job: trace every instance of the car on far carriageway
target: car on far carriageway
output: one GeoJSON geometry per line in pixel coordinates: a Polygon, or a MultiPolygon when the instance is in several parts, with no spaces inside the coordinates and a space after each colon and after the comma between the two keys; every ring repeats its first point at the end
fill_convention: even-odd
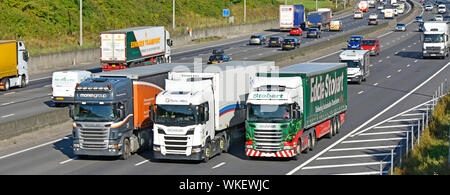
{"type": "Polygon", "coordinates": [[[303,34],[303,30],[301,28],[295,27],[297,28],[292,28],[290,32],[290,36],[302,36],[303,34]]]}
{"type": "Polygon", "coordinates": [[[321,34],[320,36],[320,30],[317,28],[308,28],[306,32],[307,38],[313,37],[316,38],[320,38],[321,34]]]}
{"type": "Polygon", "coordinates": [[[249,41],[249,45],[261,45],[266,43],[266,41],[265,37],[261,34],[254,34],[252,35],[251,36],[249,41]]]}
{"type": "Polygon", "coordinates": [[[297,48],[300,46],[300,39],[289,37],[287,38],[285,38],[282,45],[282,50],[289,50],[297,48]]]}
{"type": "Polygon", "coordinates": [[[403,23],[397,23],[396,28],[395,26],[395,31],[406,31],[406,25],[403,23]]]}
{"type": "Polygon", "coordinates": [[[284,37],[278,36],[271,36],[269,40],[268,46],[271,47],[281,47],[284,39],[282,38],[284,37]]]}
{"type": "Polygon", "coordinates": [[[216,64],[221,63],[228,62],[232,60],[232,58],[225,54],[223,50],[213,50],[213,52],[211,56],[209,57],[208,64],[216,64]]]}
{"type": "Polygon", "coordinates": [[[363,39],[361,45],[361,49],[364,50],[368,50],[370,51],[370,55],[379,55],[380,49],[379,43],[379,39],[375,38],[371,39],[363,39]]]}

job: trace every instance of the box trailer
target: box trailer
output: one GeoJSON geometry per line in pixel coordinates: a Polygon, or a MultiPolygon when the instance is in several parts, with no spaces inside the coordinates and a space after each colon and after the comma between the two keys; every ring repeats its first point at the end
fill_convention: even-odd
{"type": "Polygon", "coordinates": [[[28,64],[27,64],[29,57],[24,44],[22,41],[10,40],[0,40],[0,60],[1,58],[0,67],[0,90],[8,90],[12,87],[24,87],[28,84],[29,80],[28,69],[28,64]]]}
{"type": "Polygon", "coordinates": [[[52,77],[52,100],[57,107],[62,104],[73,103],[76,85],[79,84],[91,76],[91,72],[82,70],[74,70],[70,71],[63,71],[53,72],[52,77]]]}
{"type": "Polygon", "coordinates": [[[155,27],[149,26],[145,26],[143,27],[136,27],[118,30],[113,30],[100,33],[101,43],[101,56],[102,70],[105,71],[115,70],[158,63],[171,63],[171,51],[172,41],[169,33],[164,27],[160,26],[155,27]]]}
{"type": "Polygon", "coordinates": [[[256,77],[252,79],[251,91],[247,101],[247,117],[245,126],[246,130],[245,152],[248,157],[279,157],[288,158],[292,157],[296,158],[303,151],[313,150],[316,142],[319,138],[326,136],[330,138],[338,132],[345,119],[345,114],[347,110],[347,65],[343,63],[302,63],[283,68],[276,72],[264,72],[258,73],[256,77]]]}
{"type": "Polygon", "coordinates": [[[166,89],[156,97],[154,134],[153,147],[154,153],[153,157],[157,159],[192,160],[200,160],[207,161],[213,156],[222,152],[226,152],[229,148],[232,129],[245,121],[245,104],[249,89],[250,78],[260,71],[271,71],[275,66],[274,62],[254,61],[236,61],[215,65],[204,66],[203,70],[199,72],[171,72],[166,82],[166,89]]]}
{"type": "Polygon", "coordinates": [[[303,29],[305,29],[305,9],[303,5],[280,5],[280,30],[283,31],[288,31],[292,29],[292,28],[299,27],[303,29]]]}

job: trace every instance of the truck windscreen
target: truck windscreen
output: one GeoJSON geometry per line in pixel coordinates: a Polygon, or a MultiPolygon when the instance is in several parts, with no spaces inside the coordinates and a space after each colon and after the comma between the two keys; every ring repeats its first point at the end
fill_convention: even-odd
{"type": "Polygon", "coordinates": [[[350,68],[359,68],[361,63],[357,60],[341,60],[341,62],[346,63],[348,64],[346,65],[350,68]]]}
{"type": "Polygon", "coordinates": [[[74,107],[74,120],[77,121],[102,121],[104,122],[113,121],[117,118],[117,114],[113,111],[115,110],[113,105],[109,105],[89,104],[84,105],[80,104],[75,104],[74,107]]]}
{"type": "Polygon", "coordinates": [[[287,122],[291,117],[291,110],[289,105],[258,105],[248,104],[248,121],[251,122],[287,122]]]}
{"type": "Polygon", "coordinates": [[[195,125],[196,123],[195,117],[191,107],[187,105],[158,105],[156,109],[156,123],[168,126],[175,126],[173,125],[180,126],[195,125]]]}
{"type": "Polygon", "coordinates": [[[439,34],[427,34],[429,35],[424,35],[424,42],[427,43],[438,43],[443,41],[443,35],[439,34]]]}

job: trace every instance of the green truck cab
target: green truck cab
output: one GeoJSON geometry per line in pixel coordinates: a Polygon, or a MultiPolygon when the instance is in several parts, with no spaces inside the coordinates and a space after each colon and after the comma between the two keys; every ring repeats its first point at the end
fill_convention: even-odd
{"type": "Polygon", "coordinates": [[[256,77],[251,80],[251,90],[247,100],[246,137],[245,145],[246,155],[250,157],[267,157],[296,158],[302,152],[306,152],[313,149],[318,138],[325,136],[332,138],[339,130],[345,119],[345,114],[347,110],[347,66],[343,63],[302,63],[283,68],[277,72],[263,73],[258,73],[256,77]]]}

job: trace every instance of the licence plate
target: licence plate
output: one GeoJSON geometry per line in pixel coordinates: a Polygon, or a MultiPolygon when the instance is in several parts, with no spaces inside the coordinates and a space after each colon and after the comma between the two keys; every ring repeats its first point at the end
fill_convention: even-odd
{"type": "Polygon", "coordinates": [[[252,41],[254,41],[255,42],[259,40],[257,39],[252,39],[252,41]]]}
{"type": "Polygon", "coordinates": [[[291,47],[291,45],[286,45],[286,47],[291,47]]]}
{"type": "Polygon", "coordinates": [[[271,43],[276,43],[276,41],[272,41],[271,43]]]}
{"type": "Polygon", "coordinates": [[[64,100],[64,98],[62,97],[58,97],[55,99],[60,100],[64,100]]]}
{"type": "Polygon", "coordinates": [[[212,62],[212,64],[218,64],[218,62],[212,62]]]}

